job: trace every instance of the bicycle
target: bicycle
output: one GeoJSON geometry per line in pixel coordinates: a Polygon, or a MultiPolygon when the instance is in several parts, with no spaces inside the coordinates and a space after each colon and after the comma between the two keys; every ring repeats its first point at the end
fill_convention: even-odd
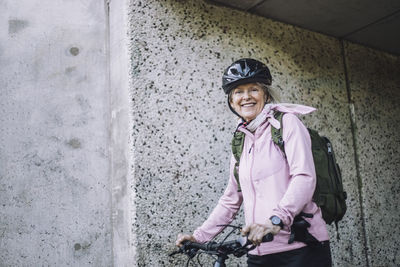
{"type": "MultiPolygon", "coordinates": [[[[188,241],[185,241],[181,247],[176,251],[175,251],[168,255],[171,257],[177,254],[184,254],[189,257],[185,267],[187,267],[196,255],[197,257],[197,261],[201,267],[201,264],[199,259],[199,255],[203,253],[212,256],[216,256],[217,258],[213,266],[216,267],[226,267],[225,262],[229,257],[229,255],[233,255],[239,258],[246,254],[250,251],[256,248],[245,236],[241,236],[234,240],[226,241],[226,239],[236,230],[241,228],[239,226],[225,225],[219,225],[225,227],[230,227],[234,228],[223,240],[222,242],[218,242],[212,241],[205,243],[200,243],[188,241]]],[[[269,242],[273,240],[273,235],[270,233],[263,237],[262,242],[269,242]]]]}

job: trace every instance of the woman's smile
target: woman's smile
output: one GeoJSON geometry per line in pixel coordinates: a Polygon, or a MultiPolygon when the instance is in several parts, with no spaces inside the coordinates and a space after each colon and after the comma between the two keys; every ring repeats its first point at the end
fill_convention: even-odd
{"type": "Polygon", "coordinates": [[[241,104],[242,107],[251,107],[255,105],[257,103],[253,102],[251,103],[249,103],[241,104]]]}

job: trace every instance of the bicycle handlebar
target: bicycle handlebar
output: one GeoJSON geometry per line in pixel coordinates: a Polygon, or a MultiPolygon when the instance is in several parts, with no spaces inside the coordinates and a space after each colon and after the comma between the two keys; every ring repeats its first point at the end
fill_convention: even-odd
{"type": "MultiPolygon", "coordinates": [[[[227,241],[218,243],[216,242],[199,243],[197,242],[185,241],[180,249],[170,254],[171,257],[176,254],[181,253],[185,254],[192,258],[196,255],[198,250],[202,250],[204,253],[218,255],[227,255],[232,254],[237,257],[241,257],[249,251],[257,247],[251,243],[246,237],[242,236],[235,240],[227,241]]],[[[263,237],[262,242],[269,242],[273,240],[273,235],[270,233],[263,237]]]]}
{"type": "Polygon", "coordinates": [[[229,241],[221,243],[210,242],[208,243],[200,243],[188,241],[184,242],[184,246],[188,248],[201,249],[199,250],[208,251],[216,251],[219,249],[227,248],[233,246],[237,246],[241,244],[237,241],[240,239],[237,240],[229,241]]]}

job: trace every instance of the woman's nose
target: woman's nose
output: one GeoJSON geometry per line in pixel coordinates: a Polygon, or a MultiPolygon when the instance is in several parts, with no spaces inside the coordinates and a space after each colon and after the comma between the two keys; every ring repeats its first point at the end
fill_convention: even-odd
{"type": "Polygon", "coordinates": [[[246,99],[250,98],[250,95],[248,91],[245,91],[243,95],[243,98],[246,99]]]}

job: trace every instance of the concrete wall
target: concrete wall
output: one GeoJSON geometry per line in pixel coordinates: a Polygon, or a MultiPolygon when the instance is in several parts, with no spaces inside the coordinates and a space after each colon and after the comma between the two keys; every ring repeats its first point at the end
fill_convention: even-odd
{"type": "Polygon", "coordinates": [[[109,154],[109,121],[110,113],[106,48],[106,13],[103,1],[57,0],[34,1],[25,0],[21,1],[0,1],[0,93],[0,253],[0,266],[110,266],[112,262],[111,193],[109,154]]]}
{"type": "Polygon", "coordinates": [[[359,185],[361,193],[361,201],[363,209],[363,216],[356,216],[364,221],[367,239],[365,244],[368,249],[368,255],[371,266],[400,266],[400,256],[398,252],[399,245],[400,229],[393,225],[398,225],[400,216],[399,208],[400,200],[399,194],[400,190],[399,180],[400,158],[399,152],[400,136],[400,58],[394,56],[351,44],[346,44],[346,52],[348,65],[349,83],[351,90],[351,100],[354,105],[354,122],[356,129],[356,145],[359,167],[359,185]]]}
{"type": "MultiPolygon", "coordinates": [[[[192,232],[208,215],[223,191],[228,177],[229,142],[236,120],[227,107],[225,97],[220,87],[221,73],[233,60],[244,57],[254,57],[266,62],[271,68],[275,87],[281,93],[283,101],[310,105],[318,108],[318,112],[303,118],[306,124],[329,136],[333,142],[343,174],[345,188],[348,193],[348,214],[340,224],[340,240],[336,240],[334,226],[329,227],[335,266],[395,266],[399,263],[396,254],[398,232],[393,227],[399,220],[396,178],[399,159],[395,152],[398,148],[397,113],[399,62],[397,57],[366,49],[356,45],[342,44],[339,40],[227,8],[213,6],[200,1],[142,1],[132,0],[130,8],[131,66],[131,87],[134,128],[136,213],[135,231],[138,239],[137,266],[180,266],[185,261],[181,258],[169,259],[166,254],[173,249],[173,243],[178,232],[192,232]],[[388,217],[379,217],[374,211],[383,207],[379,213],[388,217]],[[385,238],[385,249],[378,245],[385,238]],[[373,123],[382,127],[364,126],[373,123]],[[394,230],[395,234],[388,238],[388,234],[394,230]],[[376,152],[368,152],[376,146],[376,152]]],[[[231,260],[230,264],[243,266],[244,262],[231,260]]]]}
{"type": "MultiPolygon", "coordinates": [[[[325,36],[245,13],[192,0],[141,1],[137,0],[85,1],[0,1],[0,81],[1,85],[0,172],[0,266],[183,266],[185,259],[181,257],[170,258],[166,255],[174,249],[174,241],[178,232],[192,232],[208,215],[222,193],[228,177],[229,145],[236,120],[227,107],[225,96],[220,88],[221,74],[224,68],[234,60],[243,57],[254,57],[266,62],[272,70],[273,82],[283,101],[310,105],[318,108],[318,112],[303,117],[304,122],[332,139],[348,193],[348,214],[340,224],[340,240],[336,240],[334,226],[329,227],[335,266],[397,266],[400,261],[397,253],[399,232],[396,227],[399,220],[398,202],[399,134],[399,91],[400,63],[397,57],[325,36]]],[[[229,266],[244,266],[243,260],[229,259],[229,266]]],[[[241,213],[235,223],[243,224],[241,213]]]]}

